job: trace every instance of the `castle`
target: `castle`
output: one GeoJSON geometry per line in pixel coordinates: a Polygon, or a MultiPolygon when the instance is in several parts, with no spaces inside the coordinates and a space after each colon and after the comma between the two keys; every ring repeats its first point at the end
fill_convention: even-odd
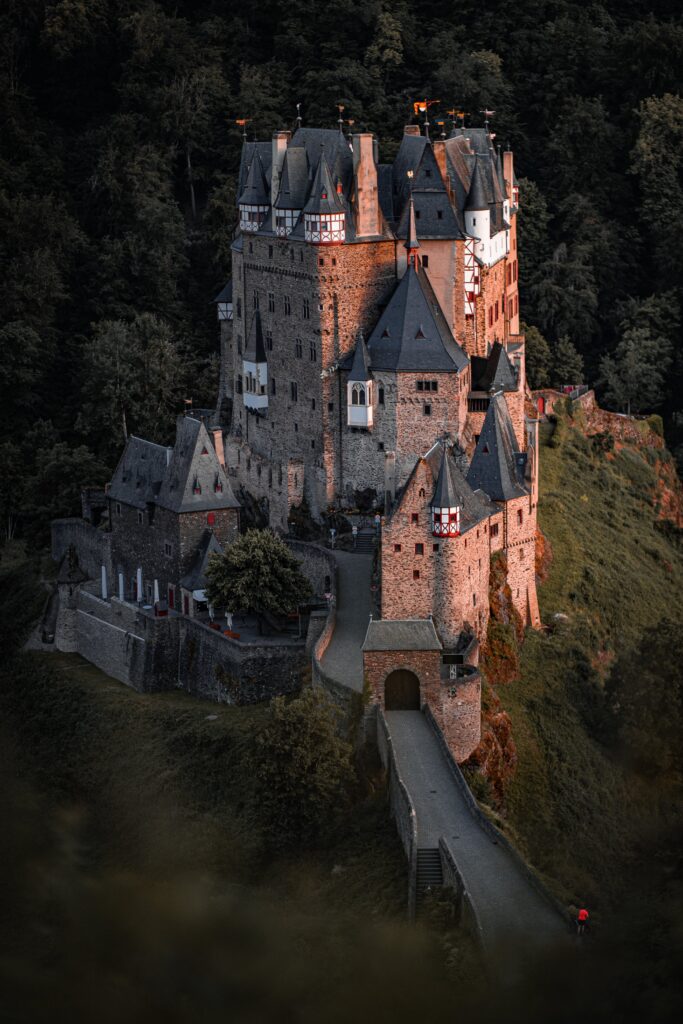
{"type": "Polygon", "coordinates": [[[455,129],[449,138],[432,140],[416,125],[408,125],[393,164],[380,164],[374,136],[308,128],[275,132],[271,143],[244,142],[238,185],[239,228],[232,246],[232,279],[216,298],[221,330],[220,413],[226,462],[240,488],[267,502],[271,526],[286,532],[289,508],[305,499],[315,517],[329,509],[352,510],[370,493],[384,514],[381,535],[381,620],[372,622],[364,645],[365,672],[376,702],[387,707],[418,707],[427,700],[461,760],[479,743],[479,678],[473,667],[488,623],[490,562],[494,552],[504,552],[512,600],[525,625],[539,625],[534,566],[538,480],[537,420],[525,416],[525,349],[519,329],[517,230],[519,195],[512,153],[495,148],[489,129],[455,129]],[[456,700],[443,700],[444,681],[456,680],[447,690],[456,700]]]}
{"type": "MultiPolygon", "coordinates": [[[[120,679],[144,687],[150,671],[159,687],[170,664],[179,665],[176,684],[211,695],[203,656],[211,652],[211,674],[234,681],[217,698],[232,699],[250,653],[233,634],[216,636],[201,618],[206,613],[205,570],[209,558],[229,545],[239,532],[239,498],[260,501],[272,528],[287,535],[291,509],[304,503],[318,521],[330,510],[352,516],[363,506],[377,516],[378,611],[362,640],[363,672],[374,702],[387,710],[428,706],[458,761],[467,758],[480,741],[479,648],[488,630],[490,561],[503,553],[512,602],[526,626],[540,625],[534,578],[538,463],[537,418],[526,416],[525,346],[519,327],[516,219],[520,197],[511,153],[495,148],[488,128],[454,130],[450,137],[432,141],[417,125],[408,125],[392,164],[379,164],[377,142],[371,134],[302,128],[275,132],[271,142],[244,142],[238,184],[239,226],[232,245],[232,277],[216,298],[221,344],[220,392],[215,412],[179,417],[173,449],[130,437],[106,493],[87,503],[85,522],[65,521],[53,529],[55,556],[64,559],[69,540],[90,580],[102,574],[101,593],[74,597],[74,559],[63,569],[64,607],[74,613],[73,646],[120,679]],[[102,511],[106,529],[96,529],[102,511]]],[[[335,568],[331,553],[299,545],[318,596],[331,589],[335,568]]],[[[249,680],[251,696],[269,694],[277,683],[272,668],[284,655],[264,650],[249,680]]],[[[305,648],[320,652],[329,632],[312,609],[305,648]]],[[[298,663],[293,659],[286,689],[293,687],[298,663]]]]}

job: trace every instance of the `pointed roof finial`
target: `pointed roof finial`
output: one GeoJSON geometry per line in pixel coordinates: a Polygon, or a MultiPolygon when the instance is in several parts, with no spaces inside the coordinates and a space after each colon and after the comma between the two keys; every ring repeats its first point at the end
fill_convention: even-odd
{"type": "Polygon", "coordinates": [[[338,120],[339,131],[343,136],[343,128],[344,124],[343,113],[346,107],[342,104],[337,104],[337,107],[339,115],[338,120]]]}
{"type": "Polygon", "coordinates": [[[417,256],[417,250],[420,246],[417,236],[413,195],[411,190],[409,202],[409,210],[408,233],[404,245],[408,252],[408,258],[409,264],[415,268],[417,256]]]}
{"type": "Polygon", "coordinates": [[[301,128],[302,124],[302,117],[300,112],[301,110],[301,103],[297,101],[296,105],[297,113],[297,128],[301,128]]]}
{"type": "Polygon", "coordinates": [[[372,379],[371,368],[371,360],[363,334],[362,328],[358,328],[356,346],[349,376],[349,381],[355,381],[364,382],[372,379]]]}

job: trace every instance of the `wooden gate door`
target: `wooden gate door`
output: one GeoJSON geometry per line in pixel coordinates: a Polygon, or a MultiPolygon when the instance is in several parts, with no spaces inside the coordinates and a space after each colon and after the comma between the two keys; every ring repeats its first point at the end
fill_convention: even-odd
{"type": "Polygon", "coordinates": [[[404,669],[399,669],[391,673],[385,680],[385,707],[386,711],[401,710],[420,710],[420,686],[418,677],[411,671],[404,669]]]}

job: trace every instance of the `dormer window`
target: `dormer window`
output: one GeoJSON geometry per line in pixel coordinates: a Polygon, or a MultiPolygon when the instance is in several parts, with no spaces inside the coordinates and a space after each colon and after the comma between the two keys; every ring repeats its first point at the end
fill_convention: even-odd
{"type": "Polygon", "coordinates": [[[340,242],[345,241],[345,213],[328,213],[326,214],[306,214],[304,219],[305,235],[306,241],[320,244],[340,242]]]}
{"type": "Polygon", "coordinates": [[[460,508],[456,506],[447,508],[432,508],[432,532],[434,536],[441,537],[458,536],[460,533],[460,508]]]}
{"type": "Polygon", "coordinates": [[[240,229],[245,232],[252,233],[256,233],[265,219],[268,212],[268,206],[262,205],[251,205],[243,204],[239,206],[240,218],[240,229]]]}
{"type": "Polygon", "coordinates": [[[195,495],[201,494],[202,490],[199,482],[197,477],[195,477],[193,484],[192,490],[195,495]]]}

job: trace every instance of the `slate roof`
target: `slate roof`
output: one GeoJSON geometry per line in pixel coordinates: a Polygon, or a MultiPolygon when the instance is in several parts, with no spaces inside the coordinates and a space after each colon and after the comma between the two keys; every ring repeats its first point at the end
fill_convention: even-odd
{"type": "Polygon", "coordinates": [[[336,129],[300,128],[295,132],[289,147],[302,147],[306,150],[309,168],[316,168],[319,163],[321,152],[324,156],[334,183],[339,178],[342,182],[344,194],[348,195],[353,179],[353,160],[351,146],[348,139],[336,129]]]}
{"type": "Polygon", "coordinates": [[[310,181],[308,159],[306,149],[302,146],[290,145],[285,154],[280,182],[280,188],[278,196],[274,205],[278,209],[302,210],[306,203],[308,190],[310,181]]]}
{"type": "Polygon", "coordinates": [[[423,457],[430,467],[434,479],[438,484],[442,466],[445,457],[448,467],[448,479],[449,499],[456,499],[448,506],[444,505],[439,507],[460,507],[460,532],[464,533],[489,517],[495,509],[486,496],[474,490],[458,466],[452,448],[441,444],[437,444],[423,457]]]}
{"type": "Polygon", "coordinates": [[[267,360],[264,343],[260,311],[256,310],[253,316],[243,357],[244,360],[256,363],[265,363],[267,360]]]}
{"type": "Polygon", "coordinates": [[[368,625],[366,636],[362,646],[362,651],[431,650],[438,651],[442,649],[442,645],[438,637],[433,623],[431,619],[420,620],[416,619],[406,620],[371,620],[368,625]]]}
{"type": "Polygon", "coordinates": [[[456,481],[453,470],[454,464],[448,453],[447,447],[444,445],[436,486],[432,497],[431,504],[433,508],[451,508],[461,506],[462,486],[456,486],[456,481]]]}
{"type": "Polygon", "coordinates": [[[483,491],[492,501],[506,501],[523,496],[528,493],[523,484],[526,461],[526,453],[520,453],[503,394],[497,394],[491,398],[467,477],[467,482],[473,489],[483,491]]]}
{"type": "Polygon", "coordinates": [[[219,302],[232,303],[233,286],[231,277],[217,295],[213,301],[218,303],[219,302]]]}
{"type": "Polygon", "coordinates": [[[172,450],[135,436],[130,436],[114,473],[107,494],[110,499],[144,510],[149,502],[157,501],[162,482],[167,472],[172,450]]]}
{"type": "Polygon", "coordinates": [[[458,371],[468,364],[467,357],[452,335],[424,269],[409,267],[397,286],[370,337],[368,344],[372,368],[376,370],[403,371],[458,371]]]}
{"type": "Polygon", "coordinates": [[[367,381],[371,379],[372,375],[370,367],[370,358],[362,331],[359,330],[348,380],[351,381],[367,381]]]}
{"type": "Polygon", "coordinates": [[[256,150],[249,165],[244,186],[238,200],[238,205],[247,205],[270,206],[270,195],[263,166],[259,152],[256,150]]]}
{"type": "Polygon", "coordinates": [[[204,590],[206,586],[206,580],[205,573],[210,557],[215,554],[222,555],[223,549],[212,530],[207,529],[203,532],[189,570],[187,574],[180,580],[180,586],[189,591],[204,590]]]}
{"type": "Polygon", "coordinates": [[[313,183],[311,188],[310,197],[304,208],[305,213],[336,214],[344,212],[344,205],[333,184],[329,168],[323,153],[320,158],[313,183]]]}
{"type": "Polygon", "coordinates": [[[478,156],[476,156],[469,191],[464,209],[474,211],[487,210],[493,197],[489,197],[489,192],[484,175],[483,166],[478,156]]]}
{"type": "MultiPolygon", "coordinates": [[[[461,227],[445,190],[426,190],[414,189],[411,194],[414,203],[417,234],[419,238],[428,239],[437,238],[462,239],[466,237],[461,227]]],[[[406,203],[396,229],[397,238],[407,238],[409,230],[410,206],[406,203]]]]}
{"type": "Polygon", "coordinates": [[[504,346],[499,342],[495,342],[487,358],[472,357],[472,381],[471,390],[488,392],[492,390],[515,391],[518,387],[515,372],[504,346]]]}
{"type": "Polygon", "coordinates": [[[237,195],[240,196],[244,190],[248,171],[253,159],[254,155],[258,154],[268,185],[270,184],[270,176],[272,157],[272,143],[269,141],[265,142],[245,142],[242,148],[238,181],[237,195]]]}
{"type": "Polygon", "coordinates": [[[149,502],[177,513],[191,511],[204,511],[240,507],[233,493],[227,477],[217,458],[212,442],[204,424],[194,417],[180,416],[177,423],[175,448],[170,449],[133,436],[129,437],[110,484],[108,495],[110,499],[144,510],[149,502]],[[193,490],[195,479],[202,491],[194,495],[193,490]],[[215,492],[216,482],[222,484],[222,491],[215,492]]]}

